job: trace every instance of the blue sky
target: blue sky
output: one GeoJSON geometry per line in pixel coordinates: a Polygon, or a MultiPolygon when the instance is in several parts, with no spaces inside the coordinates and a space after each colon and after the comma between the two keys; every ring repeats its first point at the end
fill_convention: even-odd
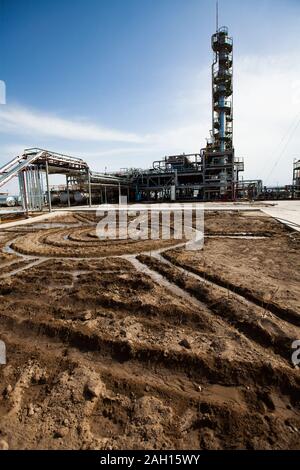
{"type": "MultiPolygon", "coordinates": [[[[0,79],[5,80],[7,91],[7,105],[0,105],[0,165],[26,147],[38,146],[85,157],[94,170],[115,169],[132,166],[149,167],[153,161],[169,153],[195,152],[205,145],[211,123],[210,66],[211,62],[210,37],[215,28],[215,1],[209,0],[0,0],[0,79]]],[[[237,156],[245,157],[245,178],[263,178],[267,184],[291,184],[292,162],[294,157],[300,158],[300,126],[296,127],[300,114],[300,1],[290,0],[220,0],[220,25],[227,24],[234,39],[234,109],[235,125],[234,142],[237,156]]]]}

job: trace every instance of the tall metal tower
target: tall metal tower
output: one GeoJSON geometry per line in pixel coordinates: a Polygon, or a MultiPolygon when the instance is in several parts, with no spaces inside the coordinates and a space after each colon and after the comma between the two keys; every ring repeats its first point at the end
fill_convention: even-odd
{"type": "Polygon", "coordinates": [[[204,163],[205,199],[235,199],[235,186],[238,179],[238,175],[239,171],[243,171],[243,166],[242,162],[238,162],[234,159],[233,136],[233,89],[232,85],[233,77],[233,40],[228,34],[228,28],[224,27],[218,28],[218,18],[217,21],[217,31],[212,35],[211,44],[214,55],[212,67],[212,124],[211,137],[208,141],[204,154],[204,163]]]}
{"type": "Polygon", "coordinates": [[[232,95],[233,91],[232,87],[233,67],[232,69],[233,59],[232,55],[233,43],[232,38],[228,36],[228,27],[221,27],[212,37],[212,48],[214,52],[214,61],[212,67],[212,94],[213,98],[212,117],[212,135],[214,147],[218,151],[223,152],[227,149],[232,149],[232,123],[233,119],[232,112],[232,95]]]}

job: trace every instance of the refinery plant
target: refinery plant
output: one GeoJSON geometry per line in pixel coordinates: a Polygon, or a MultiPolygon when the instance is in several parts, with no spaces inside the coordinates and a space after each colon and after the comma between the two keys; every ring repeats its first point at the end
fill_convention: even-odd
{"type": "Polygon", "coordinates": [[[221,27],[212,35],[211,42],[213,61],[211,69],[212,97],[212,119],[210,136],[205,147],[192,154],[188,153],[166,156],[161,160],[153,162],[152,169],[129,168],[118,172],[104,173],[94,172],[83,159],[39,148],[28,149],[0,169],[0,188],[13,178],[18,176],[20,193],[20,197],[9,197],[3,193],[0,199],[0,205],[12,206],[21,204],[24,211],[41,211],[45,206],[51,211],[53,204],[72,205],[112,203],[119,201],[120,195],[127,195],[129,202],[144,201],[227,201],[265,199],[294,199],[300,197],[299,161],[294,163],[293,184],[280,188],[265,188],[261,179],[245,180],[240,176],[244,169],[244,159],[235,155],[233,140],[233,40],[230,36],[227,27],[221,27]],[[65,185],[51,186],[49,182],[49,174],[65,175],[66,181],[65,185]]]}

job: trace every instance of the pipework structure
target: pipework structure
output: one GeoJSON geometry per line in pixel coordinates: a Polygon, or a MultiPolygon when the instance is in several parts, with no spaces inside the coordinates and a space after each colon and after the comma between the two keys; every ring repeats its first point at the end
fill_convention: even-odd
{"type": "Polygon", "coordinates": [[[229,36],[227,27],[220,27],[212,36],[211,41],[211,45],[213,52],[212,77],[212,129],[206,147],[203,152],[204,168],[204,200],[217,199],[223,199],[234,200],[237,196],[236,189],[239,178],[239,172],[244,171],[244,164],[243,159],[236,159],[234,155],[233,138],[233,39],[229,36]]]}
{"type": "Polygon", "coordinates": [[[294,161],[293,166],[293,186],[294,196],[295,198],[299,198],[300,196],[300,160],[296,161],[294,161]]]}
{"type": "Polygon", "coordinates": [[[212,145],[215,150],[223,153],[227,150],[231,150],[233,146],[232,137],[233,139],[233,88],[232,84],[233,80],[233,57],[232,53],[233,47],[233,42],[232,38],[228,36],[228,27],[221,27],[212,37],[212,49],[214,53],[214,61],[212,67],[212,145]]]}
{"type": "Polygon", "coordinates": [[[41,149],[29,149],[0,169],[0,187],[14,176],[18,176],[23,208],[27,212],[31,210],[42,210],[43,206],[48,205],[50,211],[52,203],[61,203],[69,206],[73,203],[94,203],[117,202],[119,197],[126,194],[130,201],[156,201],[197,200],[201,201],[218,200],[254,199],[259,198],[262,191],[262,182],[258,180],[245,181],[239,178],[240,172],[244,171],[244,163],[242,158],[237,159],[234,154],[233,137],[233,41],[228,32],[228,27],[217,28],[211,39],[211,46],[213,53],[213,62],[211,70],[212,100],[212,127],[206,147],[194,153],[171,155],[154,162],[151,169],[132,168],[127,170],[108,174],[92,172],[85,160],[41,149]],[[49,174],[64,174],[67,182],[64,188],[51,189],[49,185],[49,174]]]}
{"type": "Polygon", "coordinates": [[[135,176],[135,183],[137,197],[141,200],[169,199],[174,200],[231,200],[253,194],[257,196],[260,192],[262,186],[261,181],[244,181],[242,187],[239,182],[239,175],[244,169],[243,158],[235,159],[233,143],[233,39],[229,36],[227,27],[217,28],[211,39],[211,45],[213,53],[213,62],[211,72],[212,94],[212,128],[206,147],[201,149],[199,153],[167,156],[162,160],[154,163],[152,169],[138,172],[135,176]]]}
{"type": "Polygon", "coordinates": [[[85,201],[91,206],[93,202],[100,203],[105,201],[108,190],[112,198],[117,202],[123,190],[127,193],[129,189],[129,183],[126,177],[120,176],[108,175],[91,171],[88,165],[83,159],[39,148],[24,149],[24,152],[0,168],[0,188],[6,184],[13,178],[18,176],[21,201],[24,212],[41,211],[47,206],[50,212],[54,201],[49,181],[49,175],[57,174],[64,175],[66,179],[66,184],[64,189],[59,194],[61,202],[71,205],[72,198],[76,195],[80,203],[85,201]]]}

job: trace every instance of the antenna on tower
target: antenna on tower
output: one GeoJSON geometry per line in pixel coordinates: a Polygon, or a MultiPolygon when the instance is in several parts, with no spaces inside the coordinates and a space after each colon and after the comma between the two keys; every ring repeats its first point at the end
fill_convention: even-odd
{"type": "Polygon", "coordinates": [[[219,25],[219,4],[218,0],[216,2],[216,31],[218,31],[219,25]]]}

